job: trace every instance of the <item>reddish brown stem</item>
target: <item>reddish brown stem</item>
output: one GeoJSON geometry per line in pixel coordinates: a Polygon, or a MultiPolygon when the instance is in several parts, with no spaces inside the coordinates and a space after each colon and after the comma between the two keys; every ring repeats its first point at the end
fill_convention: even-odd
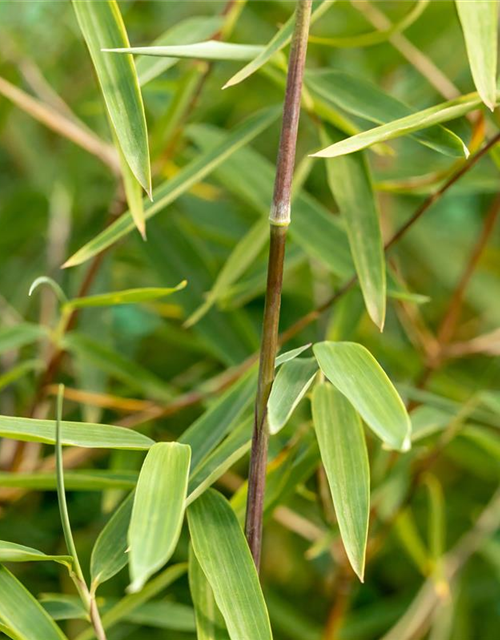
{"type": "Polygon", "coordinates": [[[268,430],[266,420],[267,404],[274,377],[275,360],[277,349],[286,234],[290,218],[291,189],[295,160],[303,78],[309,30],[312,0],[298,0],[294,33],[292,38],[283,115],[273,199],[270,216],[270,247],[266,296],[261,343],[258,385],[254,416],[254,428],[249,476],[245,532],[257,569],[260,565],[263,512],[268,444],[268,430]]]}

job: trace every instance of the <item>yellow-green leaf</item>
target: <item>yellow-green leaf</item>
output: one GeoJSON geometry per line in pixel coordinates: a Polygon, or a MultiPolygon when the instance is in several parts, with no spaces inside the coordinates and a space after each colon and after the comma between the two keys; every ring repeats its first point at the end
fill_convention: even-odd
{"type": "Polygon", "coordinates": [[[318,369],[316,360],[313,358],[296,358],[287,362],[281,366],[274,381],[268,403],[268,421],[269,429],[271,434],[276,434],[286,425],[294,410],[306,393],[314,379],[318,369]]]}
{"type": "Polygon", "coordinates": [[[66,640],[66,637],[38,602],[14,576],[4,567],[0,565],[0,622],[9,632],[9,636],[19,640],[66,640]]]}
{"type": "Polygon", "coordinates": [[[478,92],[486,106],[493,111],[497,101],[497,92],[496,88],[497,80],[498,34],[499,0],[456,0],[456,5],[464,36],[472,76],[478,92]]]}
{"type": "Polygon", "coordinates": [[[213,61],[222,60],[251,60],[262,51],[262,47],[257,45],[236,44],[212,40],[207,41],[181,45],[111,48],[104,49],[104,53],[117,54],[125,54],[144,55],[156,57],[200,59],[213,61]]]}
{"type": "Polygon", "coordinates": [[[53,561],[67,566],[71,566],[73,560],[71,556],[59,555],[48,555],[36,549],[11,542],[0,540],[0,562],[18,562],[41,561],[53,561]]]}
{"type": "Polygon", "coordinates": [[[123,154],[133,174],[147,193],[151,195],[151,175],[147,129],[144,106],[132,55],[112,56],[101,51],[107,47],[129,47],[129,41],[119,8],[115,0],[103,0],[98,2],[73,0],[73,4],[80,28],[87,44],[102,91],[106,106],[123,154]]]}
{"type": "MultiPolygon", "coordinates": [[[[125,428],[109,425],[79,422],[62,421],[61,426],[61,441],[63,445],[93,448],[107,448],[141,450],[149,449],[155,442],[144,435],[125,428]]],[[[5,416],[0,416],[0,436],[17,440],[50,444],[56,444],[56,422],[52,420],[44,420],[5,416]]]]}
{"type": "Polygon", "coordinates": [[[188,520],[193,548],[197,559],[213,591],[216,603],[224,618],[230,638],[234,640],[272,640],[272,634],[267,610],[256,569],[247,542],[234,512],[226,499],[216,491],[209,489],[188,508],[188,520]]]}
{"type": "Polygon", "coordinates": [[[77,309],[91,307],[116,306],[116,305],[133,304],[147,302],[168,296],[185,288],[187,282],[183,281],[176,286],[171,288],[159,287],[155,287],[132,289],[77,298],[68,301],[65,306],[73,309],[77,309]]]}
{"type": "Polygon", "coordinates": [[[163,566],[173,554],[180,535],[186,503],[187,488],[191,454],[191,448],[186,445],[172,442],[155,444],[148,453],[141,470],[136,488],[128,537],[130,558],[131,592],[139,591],[151,575],[163,566]]]}
{"type": "Polygon", "coordinates": [[[348,400],[329,383],[324,383],[315,387],[312,399],[313,419],[321,456],[332,495],[337,519],[345,549],[352,567],[358,576],[363,582],[370,507],[370,470],[364,433],[360,418],[348,400]]]}
{"type": "Polygon", "coordinates": [[[313,157],[336,157],[362,150],[378,143],[390,140],[419,131],[443,122],[449,121],[462,116],[479,107],[481,103],[481,99],[477,93],[471,93],[458,98],[429,108],[398,119],[355,135],[333,144],[313,154],[313,157]]]}
{"type": "MultiPolygon", "coordinates": [[[[367,162],[362,153],[357,153],[336,158],[326,158],[327,177],[330,188],[344,220],[353,259],[368,313],[375,324],[382,331],[384,326],[386,307],[386,274],[383,241],[380,227],[378,207],[367,162]]],[[[322,143],[327,144],[332,141],[325,130],[322,135],[322,143]]]]}
{"type": "Polygon", "coordinates": [[[195,609],[197,640],[228,640],[229,637],[226,628],[223,617],[218,608],[211,588],[206,577],[201,568],[191,546],[189,552],[189,583],[191,595],[195,609]]]}
{"type": "Polygon", "coordinates": [[[398,393],[387,375],[369,351],[360,344],[349,342],[324,342],[314,345],[313,351],[324,374],[341,393],[348,399],[370,428],[388,447],[403,451],[410,448],[411,424],[407,411],[398,393]]]}

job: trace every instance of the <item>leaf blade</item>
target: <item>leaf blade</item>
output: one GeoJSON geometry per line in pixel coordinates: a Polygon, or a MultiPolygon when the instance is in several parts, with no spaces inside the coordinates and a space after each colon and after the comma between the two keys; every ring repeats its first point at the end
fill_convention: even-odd
{"type": "MultiPolygon", "coordinates": [[[[61,425],[62,434],[61,441],[63,445],[90,448],[111,448],[141,450],[148,449],[155,442],[144,435],[125,428],[108,425],[89,423],[63,421],[61,425]]],[[[43,420],[4,416],[0,416],[0,436],[28,442],[39,442],[47,444],[56,444],[56,424],[54,420],[43,420]]]]}
{"type": "Polygon", "coordinates": [[[286,424],[291,416],[294,410],[306,393],[313,381],[318,369],[316,361],[314,358],[303,359],[297,358],[287,362],[281,366],[277,374],[272,387],[268,402],[268,422],[270,433],[274,435],[280,431],[286,424]]]}
{"type": "MultiPolygon", "coordinates": [[[[377,204],[366,159],[361,152],[326,160],[327,176],[328,183],[345,223],[351,252],[368,313],[375,324],[382,332],[385,323],[386,303],[386,274],[384,249],[377,204]]],[[[322,136],[322,142],[328,145],[329,137],[325,132],[322,136]]]]}
{"type": "Polygon", "coordinates": [[[366,444],[362,425],[358,415],[347,399],[328,382],[315,386],[312,401],[313,420],[322,460],[324,465],[343,542],[351,565],[358,577],[363,583],[370,508],[370,472],[366,444]]]}
{"type": "Polygon", "coordinates": [[[450,101],[440,104],[357,134],[327,147],[313,154],[312,157],[336,157],[362,150],[378,143],[394,139],[462,116],[479,107],[481,100],[478,94],[472,93],[450,101]]]}
{"type": "Polygon", "coordinates": [[[135,177],[147,193],[151,195],[151,173],[146,120],[143,101],[132,56],[117,56],[113,58],[102,53],[103,48],[116,45],[129,46],[127,33],[116,0],[105,0],[101,2],[79,2],[74,0],[73,5],[81,31],[88,47],[99,81],[108,112],[123,153],[135,177]]]}
{"type": "Polygon", "coordinates": [[[188,519],[193,548],[197,559],[213,590],[216,602],[225,620],[230,637],[234,640],[259,638],[259,640],[273,640],[267,610],[255,567],[246,540],[235,515],[226,499],[216,491],[209,489],[188,508],[188,519]],[[239,560],[238,566],[233,562],[236,556],[239,560]]]}
{"type": "Polygon", "coordinates": [[[410,447],[411,425],[407,411],[399,395],[385,372],[368,350],[359,344],[350,342],[323,342],[314,345],[313,350],[320,367],[327,378],[352,404],[372,431],[390,447],[404,452],[410,447]]]}
{"type": "Polygon", "coordinates": [[[493,112],[497,101],[496,81],[497,71],[498,24],[499,5],[497,0],[476,0],[472,2],[456,0],[456,6],[464,36],[472,76],[477,90],[486,106],[493,112]]]}
{"type": "Polygon", "coordinates": [[[130,552],[130,573],[132,582],[129,588],[130,592],[139,591],[151,575],[163,566],[169,559],[175,550],[181,531],[185,508],[191,453],[191,448],[187,445],[172,443],[157,443],[150,449],[142,467],[135,492],[128,537],[130,552]]]}
{"type": "Polygon", "coordinates": [[[21,640],[67,640],[64,634],[36,600],[16,578],[4,567],[0,564],[0,621],[21,640]]]}

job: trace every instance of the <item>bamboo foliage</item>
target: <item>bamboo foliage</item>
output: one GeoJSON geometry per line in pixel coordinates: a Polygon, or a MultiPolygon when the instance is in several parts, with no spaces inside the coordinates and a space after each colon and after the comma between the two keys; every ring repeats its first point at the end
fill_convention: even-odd
{"type": "Polygon", "coordinates": [[[0,303],[0,635],[18,640],[197,639],[204,640],[448,639],[493,637],[498,626],[499,507],[500,403],[498,384],[499,323],[498,218],[500,214],[497,97],[498,1],[397,3],[324,1],[195,3],[74,0],[60,3],[1,3],[3,71],[0,80],[1,246],[0,303]]]}

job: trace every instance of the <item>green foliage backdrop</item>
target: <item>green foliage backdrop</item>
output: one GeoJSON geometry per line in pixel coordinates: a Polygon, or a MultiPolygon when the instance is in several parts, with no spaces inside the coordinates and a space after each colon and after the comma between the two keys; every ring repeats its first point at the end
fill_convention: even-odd
{"type": "Polygon", "coordinates": [[[0,2],[0,138],[0,637],[33,640],[96,637],[96,605],[108,638],[264,640],[308,640],[469,640],[496,640],[500,623],[500,386],[499,126],[496,85],[498,2],[315,1],[308,50],[280,320],[282,356],[269,406],[270,441],[260,587],[243,534],[251,431],[267,267],[268,224],[295,3],[285,1],[173,2],[0,2]],[[64,394],[63,418],[56,433],[56,395],[64,394]],[[143,48],[134,55],[100,50],[130,46],[143,48]],[[61,525],[57,494],[64,515],[65,493],[70,522],[61,525]],[[64,445],[58,474],[54,447],[64,445]]]}

